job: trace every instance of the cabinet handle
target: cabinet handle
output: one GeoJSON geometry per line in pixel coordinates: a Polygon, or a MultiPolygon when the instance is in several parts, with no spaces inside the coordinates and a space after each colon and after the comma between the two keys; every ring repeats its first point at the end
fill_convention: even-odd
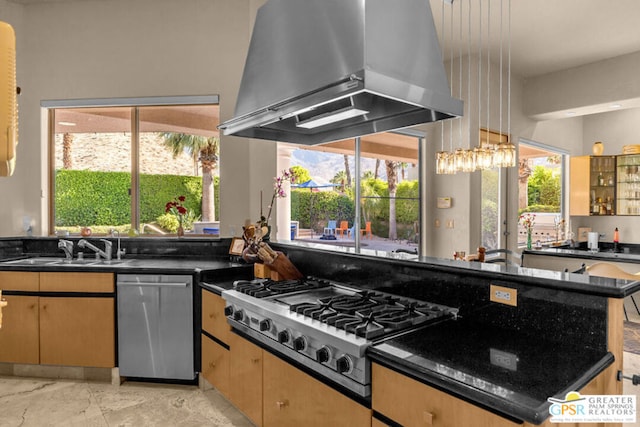
{"type": "Polygon", "coordinates": [[[210,318],[212,319],[216,317],[215,314],[216,313],[210,313],[209,315],[209,319],[210,318]]]}
{"type": "Polygon", "coordinates": [[[426,426],[433,426],[433,422],[434,414],[430,412],[426,411],[424,411],[423,414],[423,418],[426,426]]]}
{"type": "Polygon", "coordinates": [[[256,364],[260,362],[260,358],[252,358],[251,361],[252,363],[256,364]]]}
{"type": "Polygon", "coordinates": [[[216,364],[213,362],[209,362],[209,367],[214,368],[215,368],[216,364]]]}
{"type": "Polygon", "coordinates": [[[41,307],[43,308],[41,309],[46,310],[48,306],[46,304],[41,307]]]}
{"type": "Polygon", "coordinates": [[[31,304],[29,307],[29,309],[34,309],[36,308],[36,304],[31,304]]]}
{"type": "Polygon", "coordinates": [[[288,406],[288,401],[286,400],[282,401],[277,401],[276,404],[277,405],[279,410],[281,410],[285,407],[288,406]]]}

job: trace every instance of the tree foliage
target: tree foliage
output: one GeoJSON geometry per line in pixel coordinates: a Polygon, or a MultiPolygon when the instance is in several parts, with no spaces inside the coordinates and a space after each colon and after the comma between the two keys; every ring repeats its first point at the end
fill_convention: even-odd
{"type": "Polygon", "coordinates": [[[528,206],[537,205],[550,206],[553,212],[559,212],[560,206],[561,185],[559,172],[555,170],[537,164],[528,180],[528,206]]]}

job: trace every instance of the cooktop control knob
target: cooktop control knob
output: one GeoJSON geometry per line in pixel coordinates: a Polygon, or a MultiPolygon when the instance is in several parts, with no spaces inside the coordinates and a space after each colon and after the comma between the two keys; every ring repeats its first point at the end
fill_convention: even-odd
{"type": "Polygon", "coordinates": [[[316,353],[316,360],[320,363],[324,363],[328,362],[331,358],[331,351],[329,347],[325,346],[323,346],[323,347],[317,350],[316,353]]]}
{"type": "Polygon", "coordinates": [[[350,357],[346,355],[343,355],[336,360],[336,368],[339,373],[349,373],[352,371],[353,367],[352,361],[350,357]]]}
{"type": "Polygon", "coordinates": [[[269,331],[271,328],[271,320],[268,319],[264,319],[259,322],[259,330],[262,331],[269,331]]]}
{"type": "Polygon", "coordinates": [[[289,341],[290,337],[290,335],[288,331],[287,330],[283,330],[279,332],[278,333],[277,338],[279,343],[286,343],[289,341]]]}
{"type": "Polygon", "coordinates": [[[237,321],[242,321],[244,317],[244,314],[242,310],[235,310],[233,314],[233,319],[237,321]]]}
{"type": "Polygon", "coordinates": [[[231,316],[233,314],[234,310],[232,306],[226,306],[224,310],[224,315],[227,316],[231,316]]]}
{"type": "Polygon", "coordinates": [[[306,347],[306,338],[303,336],[302,336],[295,338],[293,341],[293,348],[297,351],[301,351],[305,349],[306,347]]]}

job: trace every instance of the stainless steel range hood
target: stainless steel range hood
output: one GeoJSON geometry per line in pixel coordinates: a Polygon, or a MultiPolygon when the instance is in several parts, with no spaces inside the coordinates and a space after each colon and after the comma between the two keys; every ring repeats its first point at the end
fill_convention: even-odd
{"type": "Polygon", "coordinates": [[[451,96],[428,0],[268,0],[258,11],[238,96],[234,118],[220,125],[223,134],[312,145],[417,125],[462,115],[463,103],[451,96]]]}

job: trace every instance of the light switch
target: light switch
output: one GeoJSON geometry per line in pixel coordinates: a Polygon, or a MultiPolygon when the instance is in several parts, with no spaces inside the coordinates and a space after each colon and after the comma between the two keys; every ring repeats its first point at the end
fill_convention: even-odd
{"type": "Polygon", "coordinates": [[[454,228],[454,220],[452,219],[448,219],[446,225],[447,228],[452,229],[454,228]]]}
{"type": "Polygon", "coordinates": [[[434,227],[436,228],[440,228],[440,220],[438,219],[437,218],[434,222],[434,227]]]}

